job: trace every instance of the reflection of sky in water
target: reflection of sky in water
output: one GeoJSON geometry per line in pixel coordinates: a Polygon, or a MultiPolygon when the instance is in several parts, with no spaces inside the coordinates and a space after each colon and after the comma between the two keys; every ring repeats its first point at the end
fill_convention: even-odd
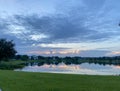
{"type": "Polygon", "coordinates": [[[57,65],[51,65],[53,64],[49,65],[45,64],[41,66],[33,65],[35,66],[27,66],[20,70],[22,71],[37,72],[43,72],[58,73],[62,73],[77,74],[82,74],[97,75],[119,75],[120,73],[120,66],[108,65],[103,66],[105,65],[93,64],[84,63],[79,65],[72,64],[70,65],[65,65],[64,63],[61,63],[57,65]]]}

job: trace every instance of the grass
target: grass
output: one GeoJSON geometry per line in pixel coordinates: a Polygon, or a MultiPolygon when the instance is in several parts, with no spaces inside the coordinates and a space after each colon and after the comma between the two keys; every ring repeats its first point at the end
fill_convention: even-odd
{"type": "Polygon", "coordinates": [[[5,61],[0,62],[0,69],[9,70],[11,70],[19,68],[23,68],[25,66],[25,62],[23,61],[19,61],[21,60],[16,61],[12,60],[14,61],[9,61],[5,62],[5,61]]]}
{"type": "Polygon", "coordinates": [[[59,74],[41,73],[23,72],[18,72],[3,70],[5,71],[0,70],[0,87],[1,87],[3,91],[119,91],[120,89],[120,85],[119,87],[120,81],[120,77],[118,76],[97,76],[81,75],[77,75],[63,74],[59,74]]]}
{"type": "Polygon", "coordinates": [[[26,66],[28,64],[26,63],[31,63],[38,62],[38,60],[30,60],[26,61],[18,60],[10,60],[8,61],[1,61],[0,64],[0,69],[4,70],[2,69],[7,70],[12,70],[22,68],[26,66]]]}

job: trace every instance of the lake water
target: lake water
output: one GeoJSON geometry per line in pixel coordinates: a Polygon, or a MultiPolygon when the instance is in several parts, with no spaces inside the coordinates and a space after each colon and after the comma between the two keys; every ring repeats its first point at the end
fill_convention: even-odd
{"type": "Polygon", "coordinates": [[[73,74],[80,74],[95,75],[120,75],[120,66],[110,65],[104,65],[96,64],[92,63],[92,64],[87,63],[83,63],[79,65],[72,64],[70,65],[66,65],[63,63],[61,63],[57,65],[50,64],[52,65],[43,64],[45,65],[39,66],[35,65],[31,66],[30,65],[25,67],[22,69],[18,69],[15,71],[19,71],[34,72],[45,72],[54,73],[58,73],[73,74]]]}

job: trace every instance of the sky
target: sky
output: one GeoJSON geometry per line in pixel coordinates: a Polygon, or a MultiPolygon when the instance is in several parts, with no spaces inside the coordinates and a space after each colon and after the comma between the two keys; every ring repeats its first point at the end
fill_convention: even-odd
{"type": "Polygon", "coordinates": [[[120,0],[0,0],[0,38],[5,38],[8,40],[13,40],[16,45],[15,47],[18,53],[17,54],[37,55],[48,56],[74,56],[91,57],[112,56],[116,56],[120,55],[120,25],[119,27],[120,19],[120,0]]]}

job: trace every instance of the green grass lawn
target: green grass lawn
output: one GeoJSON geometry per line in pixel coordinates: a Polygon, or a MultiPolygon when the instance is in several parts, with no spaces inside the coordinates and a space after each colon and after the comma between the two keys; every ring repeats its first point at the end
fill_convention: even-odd
{"type": "Polygon", "coordinates": [[[40,73],[22,72],[16,72],[12,71],[0,70],[0,86],[3,90],[4,91],[119,91],[120,89],[120,76],[97,76],[79,75],[61,74],[56,74],[44,73],[40,73]]]}

